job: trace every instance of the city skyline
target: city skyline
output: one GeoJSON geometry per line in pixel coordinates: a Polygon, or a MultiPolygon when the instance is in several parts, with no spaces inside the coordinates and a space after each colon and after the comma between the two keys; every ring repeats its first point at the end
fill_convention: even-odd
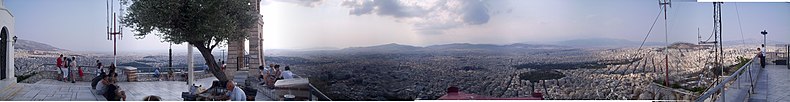
{"type": "MultiPolygon", "coordinates": [[[[657,1],[612,0],[600,1],[546,1],[538,0],[516,1],[499,0],[493,1],[464,0],[456,1],[380,1],[352,0],[348,1],[328,0],[285,1],[281,0],[264,0],[261,4],[262,19],[265,23],[263,27],[264,49],[342,48],[379,45],[393,43],[422,46],[456,43],[505,44],[516,43],[549,43],[558,41],[591,38],[610,38],[637,41],[642,40],[659,12],[657,1]]],[[[26,0],[24,1],[7,1],[9,9],[16,15],[17,25],[17,34],[20,38],[41,42],[73,51],[112,51],[112,40],[106,40],[104,14],[105,2],[101,0],[67,1],[48,1],[26,0]],[[76,24],[80,26],[62,26],[76,24]]],[[[789,30],[779,28],[790,28],[790,20],[782,19],[790,16],[790,3],[725,3],[722,9],[724,41],[741,40],[740,27],[743,27],[743,39],[761,39],[758,31],[769,30],[769,40],[787,41],[789,30]]],[[[712,28],[712,4],[683,1],[674,1],[668,12],[670,42],[697,42],[697,27],[702,36],[709,35],[712,28]]],[[[167,51],[168,43],[160,42],[159,37],[150,35],[141,40],[135,39],[130,29],[124,28],[124,40],[118,40],[119,51],[167,51]]],[[[648,39],[649,42],[664,42],[663,18],[659,18],[648,39]]],[[[173,45],[173,49],[186,49],[183,45],[173,45]]]]}

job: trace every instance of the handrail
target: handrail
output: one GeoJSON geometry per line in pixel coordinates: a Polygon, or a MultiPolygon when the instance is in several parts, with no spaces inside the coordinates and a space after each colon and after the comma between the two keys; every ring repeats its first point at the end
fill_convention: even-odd
{"type": "MultiPolygon", "coordinates": [[[[759,59],[757,57],[759,56],[755,55],[751,60],[742,66],[735,72],[730,75],[730,77],[728,77],[721,81],[720,84],[719,84],[712,88],[710,88],[701,95],[694,101],[697,102],[703,102],[707,99],[711,97],[714,93],[718,92],[723,88],[725,88],[726,83],[728,83],[734,79],[732,78],[736,78],[742,74],[741,72],[749,67],[753,63],[755,59],[759,59]]],[[[720,94],[723,95],[727,95],[725,94],[720,94]]],[[[751,74],[750,72],[749,74],[751,74]]]]}
{"type": "MultiPolygon", "coordinates": [[[[330,99],[332,98],[330,98],[323,93],[311,83],[308,83],[308,84],[310,87],[310,92],[311,90],[310,94],[313,95],[318,96],[319,100],[333,101],[330,99]]],[[[302,76],[295,74],[294,73],[294,77],[297,78],[303,78],[302,76]]]]}
{"type": "Polygon", "coordinates": [[[314,94],[314,96],[316,93],[317,94],[316,96],[318,96],[319,100],[323,100],[332,101],[331,99],[319,90],[314,86],[312,84],[308,84],[310,87],[311,88],[311,92],[309,93],[314,94]],[[315,93],[315,94],[314,93],[312,92],[315,91],[315,93]]]}

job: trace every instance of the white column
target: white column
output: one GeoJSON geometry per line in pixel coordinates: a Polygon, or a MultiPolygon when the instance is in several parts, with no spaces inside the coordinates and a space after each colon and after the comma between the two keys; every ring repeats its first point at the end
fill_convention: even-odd
{"type": "Polygon", "coordinates": [[[193,46],[190,44],[188,44],[188,53],[187,57],[188,63],[188,77],[187,84],[191,86],[193,84],[195,84],[194,75],[194,67],[193,50],[193,46]]]}
{"type": "Polygon", "coordinates": [[[11,29],[13,28],[7,28],[7,42],[3,42],[6,43],[7,43],[6,50],[6,64],[5,68],[7,68],[6,73],[6,78],[8,78],[4,80],[9,80],[9,82],[14,83],[16,83],[16,79],[14,75],[15,74],[14,55],[15,51],[14,46],[14,41],[13,37],[14,37],[13,33],[11,33],[11,29]]]}

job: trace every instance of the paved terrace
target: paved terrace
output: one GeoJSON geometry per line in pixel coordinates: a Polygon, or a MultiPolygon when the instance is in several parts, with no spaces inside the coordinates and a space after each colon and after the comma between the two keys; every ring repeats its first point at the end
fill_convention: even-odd
{"type": "MultiPolygon", "coordinates": [[[[49,79],[43,79],[38,82],[33,84],[23,83],[19,83],[11,87],[20,89],[5,96],[7,100],[18,101],[100,101],[104,100],[102,96],[93,94],[95,92],[90,90],[91,87],[89,82],[84,82],[70,83],[49,79]]],[[[118,82],[119,85],[126,93],[128,101],[141,101],[145,96],[154,95],[161,97],[165,101],[182,101],[181,92],[186,92],[188,88],[187,87],[186,82],[178,81],[156,81],[154,82],[118,82]]],[[[197,85],[201,85],[206,88],[210,85],[212,81],[217,79],[213,77],[195,80],[197,85]]],[[[256,100],[270,100],[259,92],[256,97],[256,100]]]]}
{"type": "Polygon", "coordinates": [[[785,65],[766,65],[766,68],[762,69],[762,73],[760,74],[758,79],[755,85],[754,93],[750,97],[748,101],[751,102],[790,102],[790,69],[785,65]]]}
{"type": "MultiPolygon", "coordinates": [[[[765,68],[760,68],[759,64],[759,60],[752,60],[754,61],[740,76],[729,84],[727,88],[725,88],[725,93],[724,97],[717,97],[720,99],[715,99],[716,102],[745,102],[743,101],[752,102],[790,102],[790,68],[786,65],[778,65],[772,61],[783,59],[786,60],[785,55],[778,55],[774,53],[769,53],[766,60],[767,64],[765,68]],[[750,77],[748,73],[752,73],[750,77]],[[748,92],[752,90],[751,94],[748,92]],[[753,86],[753,89],[749,89],[753,86]]],[[[712,100],[706,100],[707,102],[712,100]]]]}

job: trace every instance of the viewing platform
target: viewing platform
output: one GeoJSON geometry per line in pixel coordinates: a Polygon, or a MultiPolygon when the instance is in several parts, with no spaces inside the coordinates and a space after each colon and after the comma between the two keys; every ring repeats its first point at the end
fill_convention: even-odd
{"type": "Polygon", "coordinates": [[[786,49],[778,52],[770,52],[766,53],[766,64],[765,68],[761,68],[760,63],[760,59],[756,57],[753,58],[747,63],[732,74],[728,76],[723,76],[723,80],[724,84],[715,85],[715,87],[710,88],[697,98],[694,102],[742,102],[746,101],[751,102],[786,102],[790,101],[790,66],[787,65],[788,57],[788,53],[786,49]]]}

